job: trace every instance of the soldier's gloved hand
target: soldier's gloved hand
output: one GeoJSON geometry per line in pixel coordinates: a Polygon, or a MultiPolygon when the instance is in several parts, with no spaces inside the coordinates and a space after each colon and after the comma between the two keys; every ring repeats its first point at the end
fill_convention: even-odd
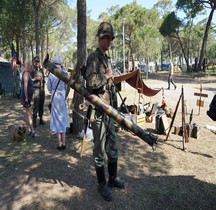
{"type": "Polygon", "coordinates": [[[43,62],[43,67],[46,68],[47,68],[49,61],[49,55],[48,52],[43,62]]]}

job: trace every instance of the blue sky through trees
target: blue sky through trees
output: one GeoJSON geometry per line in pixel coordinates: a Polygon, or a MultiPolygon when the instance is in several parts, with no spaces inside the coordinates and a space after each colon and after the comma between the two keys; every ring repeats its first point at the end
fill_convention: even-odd
{"type": "MultiPolygon", "coordinates": [[[[133,2],[134,0],[94,0],[86,0],[87,6],[87,10],[90,11],[90,15],[92,19],[97,20],[99,15],[103,12],[107,12],[107,9],[111,7],[112,6],[118,5],[121,7],[127,4],[129,4],[133,2]]],[[[138,4],[146,8],[151,9],[155,3],[156,4],[159,1],[157,0],[136,0],[137,4],[138,4]]],[[[198,16],[195,20],[195,23],[207,17],[206,15],[202,16],[198,16]]],[[[70,1],[69,1],[72,8],[76,7],[76,0],[72,0],[70,1]]],[[[216,16],[214,13],[213,22],[214,23],[216,24],[216,16]]],[[[177,0],[173,0],[173,4],[174,6],[177,0]]],[[[183,13],[182,13],[177,14],[181,17],[183,13]]]]}

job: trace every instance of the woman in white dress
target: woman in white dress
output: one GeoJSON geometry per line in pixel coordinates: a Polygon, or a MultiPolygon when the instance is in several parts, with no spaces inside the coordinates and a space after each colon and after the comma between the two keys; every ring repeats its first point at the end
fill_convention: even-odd
{"type": "MultiPolygon", "coordinates": [[[[56,148],[58,150],[65,150],[66,148],[66,128],[69,127],[69,123],[67,107],[65,99],[66,85],[63,81],[59,80],[54,74],[50,73],[49,72],[47,84],[47,88],[51,93],[51,99],[53,96],[52,103],[51,113],[50,120],[50,127],[51,131],[56,133],[58,141],[58,144],[56,148]]],[[[57,67],[63,71],[66,72],[66,71],[62,65],[62,59],[60,55],[56,55],[54,58],[54,62],[57,67]]]]}

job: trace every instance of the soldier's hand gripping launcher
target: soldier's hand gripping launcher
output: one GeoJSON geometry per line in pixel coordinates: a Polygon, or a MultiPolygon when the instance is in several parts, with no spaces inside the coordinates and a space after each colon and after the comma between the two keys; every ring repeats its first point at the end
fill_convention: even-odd
{"type": "Polygon", "coordinates": [[[157,137],[152,134],[144,129],[141,128],[134,123],[130,120],[127,119],[123,116],[115,109],[111,106],[104,103],[97,95],[93,94],[92,94],[84,87],[80,84],[75,82],[75,80],[70,81],[70,76],[57,67],[47,59],[48,57],[47,55],[46,58],[43,63],[44,68],[45,68],[50,72],[52,73],[61,80],[67,84],[70,82],[70,87],[76,91],[81,95],[86,98],[89,102],[99,109],[104,112],[110,117],[114,119],[117,123],[124,127],[128,129],[147,143],[154,148],[154,147],[157,143],[157,137]]]}

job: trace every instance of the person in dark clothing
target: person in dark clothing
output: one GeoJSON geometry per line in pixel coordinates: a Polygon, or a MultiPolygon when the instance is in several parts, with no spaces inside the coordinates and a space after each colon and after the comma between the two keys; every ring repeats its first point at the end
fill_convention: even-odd
{"type": "MultiPolygon", "coordinates": [[[[112,194],[109,187],[115,187],[121,189],[125,187],[124,183],[117,175],[118,149],[118,141],[115,130],[114,120],[108,116],[103,112],[99,109],[95,108],[94,122],[93,120],[92,125],[94,140],[94,146],[93,151],[94,161],[98,184],[98,191],[104,200],[108,201],[112,201],[112,194]],[[105,153],[108,158],[108,175],[109,173],[108,186],[105,176],[105,153]]],[[[109,48],[114,37],[114,32],[113,28],[111,24],[106,22],[102,22],[99,26],[97,34],[98,40],[98,48],[94,52],[90,54],[87,60],[86,70],[85,74],[86,82],[86,88],[92,93],[97,95],[107,104],[113,106],[113,99],[115,99],[116,93],[112,78],[113,76],[110,59],[107,55],[106,52],[109,48]]]]}
{"type": "Polygon", "coordinates": [[[39,124],[41,125],[45,125],[45,123],[43,119],[44,110],[45,94],[44,88],[45,84],[45,77],[43,69],[40,64],[40,61],[39,56],[35,56],[33,60],[34,64],[33,69],[31,73],[31,75],[34,85],[33,112],[33,125],[35,128],[37,124],[36,119],[37,121],[37,116],[39,116],[39,124]]]}

